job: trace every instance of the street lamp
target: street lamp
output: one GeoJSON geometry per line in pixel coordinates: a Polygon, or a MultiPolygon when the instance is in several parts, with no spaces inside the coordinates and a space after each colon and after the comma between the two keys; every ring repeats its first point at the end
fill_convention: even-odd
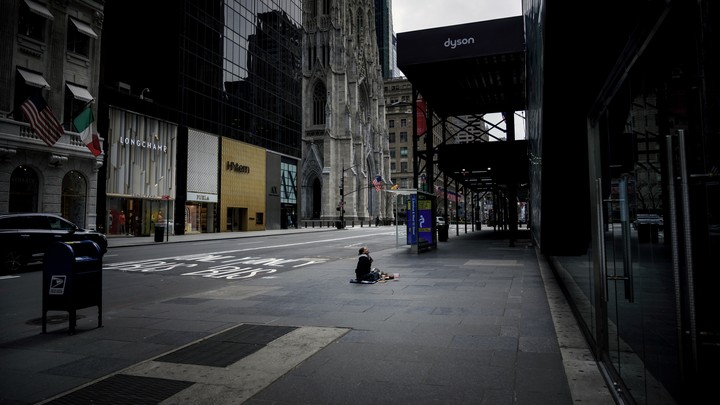
{"type": "Polygon", "coordinates": [[[345,203],[344,198],[345,194],[344,191],[344,174],[347,170],[351,170],[357,166],[352,166],[346,169],[343,164],[342,168],[341,177],[341,182],[339,191],[340,193],[340,203],[338,209],[340,213],[340,218],[337,224],[337,229],[344,229],[345,225],[344,220],[344,215],[345,211],[344,207],[345,203]]]}

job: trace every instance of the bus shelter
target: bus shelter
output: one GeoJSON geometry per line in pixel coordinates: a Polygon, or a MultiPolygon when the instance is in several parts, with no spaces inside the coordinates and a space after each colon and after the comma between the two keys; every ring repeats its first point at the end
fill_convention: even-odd
{"type": "Polygon", "coordinates": [[[406,229],[406,245],[410,245],[412,251],[418,253],[437,248],[437,197],[433,194],[413,189],[398,189],[394,190],[390,189],[385,191],[394,195],[396,238],[396,247],[400,246],[399,237],[398,210],[397,197],[401,195],[409,196],[406,209],[407,214],[406,229]]]}

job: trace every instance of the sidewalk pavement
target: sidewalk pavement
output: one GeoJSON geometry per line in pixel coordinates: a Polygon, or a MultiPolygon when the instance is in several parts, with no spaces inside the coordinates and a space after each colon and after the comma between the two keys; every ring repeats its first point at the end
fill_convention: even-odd
{"type": "MultiPolygon", "coordinates": [[[[500,232],[487,229],[453,236],[434,249],[417,255],[406,246],[385,248],[371,245],[375,262],[384,272],[401,274],[398,279],[371,285],[348,283],[356,257],[282,273],[283,285],[266,278],[253,278],[212,291],[144,305],[132,303],[103,315],[103,328],[93,328],[94,316],[77,322],[80,333],[66,337],[61,332],[0,341],[0,404],[42,403],[57,404],[73,403],[252,404],[578,404],[602,405],[615,403],[547,263],[535,252],[526,230],[511,248],[500,232]]],[[[169,236],[169,243],[236,237],[259,237],[288,232],[352,232],[330,228],[305,228],[294,230],[169,236]]],[[[154,238],[110,238],[110,249],[152,243],[154,238]]]]}

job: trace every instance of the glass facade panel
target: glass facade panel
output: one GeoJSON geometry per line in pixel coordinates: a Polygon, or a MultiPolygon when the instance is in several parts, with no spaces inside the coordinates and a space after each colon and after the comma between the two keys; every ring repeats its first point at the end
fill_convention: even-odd
{"type": "Polygon", "coordinates": [[[186,29],[181,32],[181,38],[184,67],[180,72],[183,85],[182,110],[188,112],[188,126],[235,139],[295,157],[301,157],[301,84],[300,65],[302,58],[301,2],[293,1],[229,1],[198,6],[187,1],[184,25],[186,29]]]}

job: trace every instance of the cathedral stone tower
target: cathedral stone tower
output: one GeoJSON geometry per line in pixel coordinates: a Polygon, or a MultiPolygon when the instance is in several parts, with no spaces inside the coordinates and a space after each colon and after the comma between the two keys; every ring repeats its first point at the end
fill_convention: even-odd
{"type": "Polygon", "coordinates": [[[392,218],[392,197],[385,191],[391,186],[388,136],[386,127],[382,72],[379,62],[375,31],[374,0],[306,0],[304,4],[303,99],[303,158],[299,185],[302,189],[302,219],[339,220],[342,207],[345,221],[367,221],[392,218]],[[373,180],[382,180],[381,192],[376,189],[373,180]]]}

